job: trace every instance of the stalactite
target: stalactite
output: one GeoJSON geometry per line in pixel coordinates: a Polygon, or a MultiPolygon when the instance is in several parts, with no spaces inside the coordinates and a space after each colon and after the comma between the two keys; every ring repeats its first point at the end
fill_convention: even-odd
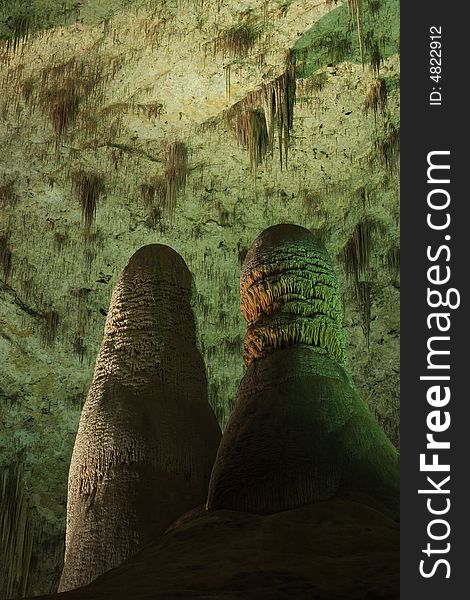
{"type": "Polygon", "coordinates": [[[379,76],[380,68],[383,58],[381,53],[380,46],[379,42],[375,38],[373,32],[367,32],[365,39],[365,46],[369,55],[369,59],[370,67],[377,78],[379,76]]]}
{"type": "Polygon", "coordinates": [[[345,266],[347,275],[354,278],[355,283],[359,281],[361,277],[367,276],[369,267],[369,261],[372,248],[372,235],[377,229],[377,223],[369,219],[365,219],[357,224],[342,252],[342,260],[345,266]]]}
{"type": "Polygon", "coordinates": [[[364,211],[374,203],[376,197],[374,191],[367,186],[361,186],[355,191],[355,195],[360,204],[362,211],[364,211]]]}
{"type": "MultiPolygon", "coordinates": [[[[155,101],[146,103],[129,101],[131,102],[116,102],[108,105],[103,108],[100,113],[100,116],[117,118],[126,113],[134,115],[143,115],[150,120],[154,120],[161,116],[165,111],[165,107],[161,102],[155,101]]],[[[149,91],[153,93],[153,86],[149,91]]]]}
{"type": "Polygon", "coordinates": [[[292,0],[287,0],[279,5],[277,9],[277,15],[275,15],[279,18],[285,18],[287,15],[290,7],[292,3],[292,0]]]}
{"type": "Polygon", "coordinates": [[[379,133],[375,141],[375,149],[378,157],[389,174],[396,174],[399,168],[400,131],[400,127],[389,121],[385,121],[383,131],[379,133]]]}
{"type": "Polygon", "coordinates": [[[140,185],[140,195],[143,201],[145,206],[150,207],[154,204],[157,198],[161,198],[163,193],[163,183],[160,181],[156,181],[151,183],[145,183],[140,185]]]}
{"type": "Polygon", "coordinates": [[[63,251],[69,244],[70,240],[68,232],[60,233],[62,232],[54,232],[53,236],[53,240],[54,248],[60,255],[63,251]]]}
{"type": "Polygon", "coordinates": [[[364,50],[363,31],[362,8],[362,0],[348,0],[348,4],[350,13],[355,20],[357,29],[359,49],[361,58],[361,62],[364,67],[364,50]]]}
{"type": "Polygon", "coordinates": [[[60,313],[56,310],[52,309],[48,309],[42,313],[41,334],[41,339],[44,345],[49,346],[53,346],[56,338],[59,325],[60,321],[60,313]]]}
{"type": "Polygon", "coordinates": [[[242,266],[245,260],[248,250],[249,249],[243,246],[242,246],[240,242],[238,242],[237,247],[237,257],[240,267],[242,266]]]}
{"type": "Polygon", "coordinates": [[[328,80],[328,73],[324,71],[321,71],[312,75],[308,78],[302,80],[302,86],[297,96],[308,96],[322,91],[328,80]]]}
{"type": "Polygon", "coordinates": [[[293,124],[293,119],[295,99],[296,76],[295,71],[295,62],[291,54],[288,54],[286,71],[274,81],[274,98],[267,105],[275,108],[275,114],[269,117],[267,122],[276,120],[279,146],[279,157],[282,168],[284,154],[286,165],[287,163],[290,134],[293,124]]]}
{"type": "Polygon", "coordinates": [[[10,247],[10,234],[8,231],[5,233],[0,235],[0,264],[2,268],[5,281],[9,280],[12,270],[12,251],[10,247]]]}
{"type": "Polygon", "coordinates": [[[8,179],[4,176],[3,182],[0,186],[0,207],[5,208],[13,208],[17,203],[19,198],[16,192],[15,187],[15,179],[8,179]]]}
{"type": "Polygon", "coordinates": [[[61,89],[56,89],[52,88],[43,94],[42,99],[42,104],[43,108],[47,109],[51,121],[58,137],[62,136],[70,124],[74,122],[81,100],[78,90],[74,87],[75,83],[71,82],[69,87],[61,89]]]}
{"type": "Polygon", "coordinates": [[[104,97],[105,83],[110,77],[112,73],[105,73],[104,64],[100,54],[93,52],[88,60],[79,60],[74,57],[64,62],[43,68],[39,76],[26,79],[22,86],[22,93],[25,103],[33,110],[38,106],[49,119],[55,131],[57,147],[60,140],[74,124],[81,108],[92,103],[95,108],[102,104],[104,97]]]}
{"type": "Polygon", "coordinates": [[[84,340],[80,333],[75,333],[72,344],[73,352],[78,358],[80,363],[83,363],[87,348],[86,348],[84,340]]]}
{"type": "Polygon", "coordinates": [[[382,7],[382,0],[368,0],[368,8],[370,12],[374,17],[378,14],[382,7]]]}
{"type": "Polygon", "coordinates": [[[170,144],[167,149],[165,176],[166,185],[165,206],[171,221],[175,211],[177,196],[179,192],[184,192],[186,185],[188,169],[188,151],[186,145],[179,140],[170,144]]]}
{"type": "Polygon", "coordinates": [[[370,259],[373,248],[373,233],[383,230],[379,222],[366,218],[358,223],[348,241],[342,252],[341,258],[345,266],[348,277],[353,279],[354,292],[359,311],[361,315],[362,327],[367,344],[369,347],[370,327],[371,297],[371,284],[368,279],[370,275],[370,259]]]}
{"type": "Polygon", "coordinates": [[[26,301],[30,300],[34,287],[34,279],[23,274],[21,277],[19,282],[21,291],[26,301]]]}
{"type": "Polygon", "coordinates": [[[308,47],[297,52],[298,57],[302,65],[300,71],[305,73],[305,69],[309,62],[312,49],[316,52],[327,52],[328,61],[333,64],[337,64],[342,62],[350,55],[352,48],[351,37],[347,32],[333,30],[326,33],[315,41],[312,48],[308,47]]]}
{"type": "Polygon", "coordinates": [[[212,44],[212,49],[214,54],[220,54],[225,57],[236,58],[243,58],[250,54],[256,42],[259,40],[261,32],[260,28],[250,23],[242,22],[236,24],[220,33],[212,44]]]}
{"type": "Polygon", "coordinates": [[[361,316],[362,326],[364,337],[366,341],[367,348],[369,348],[370,342],[371,305],[371,282],[359,281],[356,285],[356,291],[357,301],[361,316]]]}
{"type": "Polygon", "coordinates": [[[224,67],[225,75],[225,82],[226,98],[228,102],[230,101],[231,93],[231,65],[227,65],[224,67]]]}
{"type": "Polygon", "coordinates": [[[87,348],[85,344],[85,326],[87,318],[87,297],[91,290],[88,288],[75,288],[70,291],[70,295],[76,299],[75,312],[75,325],[72,342],[72,348],[74,353],[78,358],[81,364],[83,362],[87,348]]]}
{"type": "Polygon", "coordinates": [[[302,201],[302,206],[308,216],[311,218],[315,217],[318,223],[319,218],[319,214],[323,214],[322,206],[323,204],[323,196],[318,192],[313,191],[306,189],[301,189],[300,194],[302,201]]]}
{"type": "Polygon", "coordinates": [[[277,137],[281,169],[284,162],[287,164],[290,134],[293,124],[296,85],[295,64],[293,54],[288,53],[286,60],[286,69],[280,76],[256,90],[247,94],[245,98],[234,105],[226,112],[226,119],[236,133],[239,140],[245,139],[250,158],[255,158],[251,163],[253,169],[256,165],[256,157],[262,154],[256,150],[253,157],[253,149],[262,147],[266,146],[266,152],[273,153],[274,145],[274,130],[277,129],[277,137]],[[259,117],[263,113],[265,118],[267,139],[265,143],[265,134],[260,130],[259,117]],[[258,118],[258,124],[254,127],[249,124],[249,119],[258,118]],[[244,117],[240,119],[240,115],[251,115],[251,117],[244,117]],[[250,138],[250,132],[254,134],[250,138]]]}
{"type": "Polygon", "coordinates": [[[379,112],[384,116],[386,111],[388,98],[388,92],[386,83],[383,78],[380,78],[373,83],[369,89],[364,105],[364,111],[366,115],[371,111],[373,112],[375,120],[377,119],[377,113],[379,112]]]}
{"type": "Polygon", "coordinates": [[[92,266],[96,258],[98,251],[103,245],[103,232],[100,228],[90,229],[85,228],[83,235],[84,245],[83,243],[84,253],[84,265],[86,276],[88,279],[91,275],[92,266]]]}
{"type": "Polygon", "coordinates": [[[392,279],[398,279],[400,274],[400,248],[396,247],[389,248],[385,257],[385,265],[389,274],[392,279]]]}
{"type": "Polygon", "coordinates": [[[1,561],[0,596],[4,598],[21,597],[26,595],[30,568],[33,539],[33,521],[23,485],[23,463],[19,461],[0,470],[0,553],[1,561]]]}
{"type": "Polygon", "coordinates": [[[21,12],[10,19],[9,26],[12,33],[10,38],[7,39],[6,44],[7,55],[10,52],[16,53],[20,46],[26,42],[27,42],[30,32],[31,22],[31,18],[28,12],[21,12]]]}
{"type": "Polygon", "coordinates": [[[265,115],[263,110],[259,109],[255,110],[248,110],[237,115],[236,131],[238,136],[239,143],[247,149],[252,169],[256,173],[256,168],[264,159],[269,147],[269,137],[267,132],[265,115]]]}
{"type": "Polygon", "coordinates": [[[101,176],[94,173],[88,173],[80,171],[73,174],[72,181],[74,191],[80,201],[82,213],[82,219],[86,231],[90,231],[94,224],[96,217],[97,206],[100,199],[104,193],[104,180],[101,176]]]}

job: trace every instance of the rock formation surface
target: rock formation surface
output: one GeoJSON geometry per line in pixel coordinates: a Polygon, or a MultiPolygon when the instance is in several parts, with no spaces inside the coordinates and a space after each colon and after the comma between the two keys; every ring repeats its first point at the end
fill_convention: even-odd
{"type": "Polygon", "coordinates": [[[245,340],[245,360],[248,366],[238,390],[237,400],[221,442],[211,478],[207,505],[210,510],[227,509],[258,513],[274,513],[338,496],[358,498],[365,494],[373,499],[373,506],[397,519],[399,510],[399,468],[397,451],[380,428],[352,384],[345,365],[341,302],[337,281],[328,256],[310,231],[294,225],[279,225],[268,228],[256,240],[247,254],[241,279],[241,308],[248,325],[245,340]]]}
{"type": "Polygon", "coordinates": [[[369,507],[349,500],[334,499],[271,515],[258,515],[222,510],[202,514],[178,526],[147,545],[136,555],[115,569],[106,573],[88,586],[59,595],[51,595],[37,600],[158,600],[194,599],[203,600],[397,600],[399,596],[399,526],[392,519],[369,507]]]}
{"type": "Polygon", "coordinates": [[[59,590],[63,591],[84,585],[131,556],[147,542],[160,534],[179,516],[205,500],[210,472],[220,438],[220,429],[207,399],[207,383],[204,365],[196,344],[195,325],[191,303],[192,277],[181,257],[169,247],[155,244],[141,248],[133,255],[115,286],[105,327],[104,338],[97,358],[93,380],[82,414],[72,457],[69,478],[65,564],[59,590]]]}
{"type": "Polygon", "coordinates": [[[242,351],[246,326],[238,307],[239,271],[248,248],[259,232],[276,223],[293,222],[318,232],[328,248],[341,287],[348,366],[359,393],[395,445],[399,448],[399,225],[400,57],[399,0],[377,0],[360,3],[363,46],[359,41],[357,16],[345,0],[62,0],[0,0],[0,438],[0,512],[5,515],[0,544],[0,598],[55,592],[63,566],[68,469],[81,412],[92,378],[111,294],[120,272],[136,248],[155,243],[170,245],[185,259],[198,286],[195,318],[200,332],[199,347],[207,368],[209,401],[223,430],[226,426],[243,372],[242,351]]]}
{"type": "Polygon", "coordinates": [[[85,405],[74,453],[70,477],[68,538],[63,589],[74,587],[97,566],[106,572],[86,585],[65,593],[64,600],[208,598],[359,600],[396,600],[399,586],[398,455],[356,392],[346,370],[339,290],[327,253],[308,230],[294,225],[279,225],[263,231],[247,254],[241,280],[242,311],[248,323],[245,345],[246,374],[240,385],[237,401],[219,448],[210,481],[207,504],[197,505],[207,481],[207,465],[213,457],[200,438],[218,440],[202,389],[205,383],[195,346],[190,308],[191,276],[179,256],[169,248],[155,245],[144,248],[134,255],[115,288],[91,392],[85,405]],[[111,551],[116,569],[103,568],[103,550],[111,551]],[[180,478],[183,463],[186,475],[195,473],[194,481],[180,478]],[[162,448],[165,464],[152,450],[162,448]],[[106,458],[111,438],[114,450],[106,458]],[[139,551],[136,540],[147,542],[139,551]],[[193,429],[186,427],[189,413],[193,429]],[[164,523],[174,522],[162,533],[164,523]],[[190,413],[186,404],[198,407],[190,413]]]}

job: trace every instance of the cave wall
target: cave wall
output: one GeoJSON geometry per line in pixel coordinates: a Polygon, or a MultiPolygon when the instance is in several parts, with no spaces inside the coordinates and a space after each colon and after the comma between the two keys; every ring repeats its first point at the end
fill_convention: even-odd
{"type": "Polygon", "coordinates": [[[399,200],[398,195],[399,107],[398,0],[369,0],[346,2],[297,0],[101,1],[65,2],[63,12],[47,0],[5,2],[0,11],[0,141],[0,487],[2,510],[3,553],[9,557],[0,597],[55,590],[62,563],[68,466],[82,405],[91,379],[113,285],[130,256],[142,245],[156,242],[170,245],[181,254],[195,277],[198,342],[206,363],[210,401],[223,428],[226,422],[243,372],[242,345],[244,326],[239,307],[239,276],[246,250],[264,227],[290,221],[315,231],[330,251],[342,291],[349,369],[359,391],[393,442],[399,446],[399,200]]]}

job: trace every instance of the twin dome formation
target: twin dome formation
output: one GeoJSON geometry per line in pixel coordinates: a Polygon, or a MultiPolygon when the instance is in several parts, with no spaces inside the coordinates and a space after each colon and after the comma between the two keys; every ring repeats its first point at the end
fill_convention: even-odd
{"type": "Polygon", "coordinates": [[[247,369],[238,389],[236,404],[223,436],[208,402],[206,374],[202,357],[197,347],[192,302],[192,277],[182,258],[169,247],[155,244],[137,250],[123,271],[114,289],[90,391],[84,406],[74,448],[69,477],[65,563],[59,590],[64,591],[83,586],[135,554],[140,548],[166,531],[180,516],[202,505],[198,512],[228,510],[267,516],[335,498],[351,499],[398,520],[399,502],[398,454],[374,420],[357,393],[346,370],[340,293],[329,258],[308,230],[292,225],[279,225],[265,230],[256,240],[247,255],[241,276],[241,307],[247,326],[243,353],[247,369]]]}

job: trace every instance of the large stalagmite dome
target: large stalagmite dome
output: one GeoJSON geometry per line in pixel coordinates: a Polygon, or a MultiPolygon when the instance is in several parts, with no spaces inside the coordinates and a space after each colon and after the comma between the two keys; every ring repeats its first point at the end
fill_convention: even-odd
{"type": "Polygon", "coordinates": [[[180,515],[205,501],[210,473],[220,439],[220,428],[208,403],[206,373],[196,342],[194,317],[191,306],[192,278],[182,258],[166,245],[154,244],[140,249],[132,257],[119,278],[112,295],[102,343],[97,359],[92,384],[83,408],[70,467],[67,506],[67,522],[65,563],[59,590],[64,591],[85,585],[104,572],[120,564],[161,533],[180,515]]]}

